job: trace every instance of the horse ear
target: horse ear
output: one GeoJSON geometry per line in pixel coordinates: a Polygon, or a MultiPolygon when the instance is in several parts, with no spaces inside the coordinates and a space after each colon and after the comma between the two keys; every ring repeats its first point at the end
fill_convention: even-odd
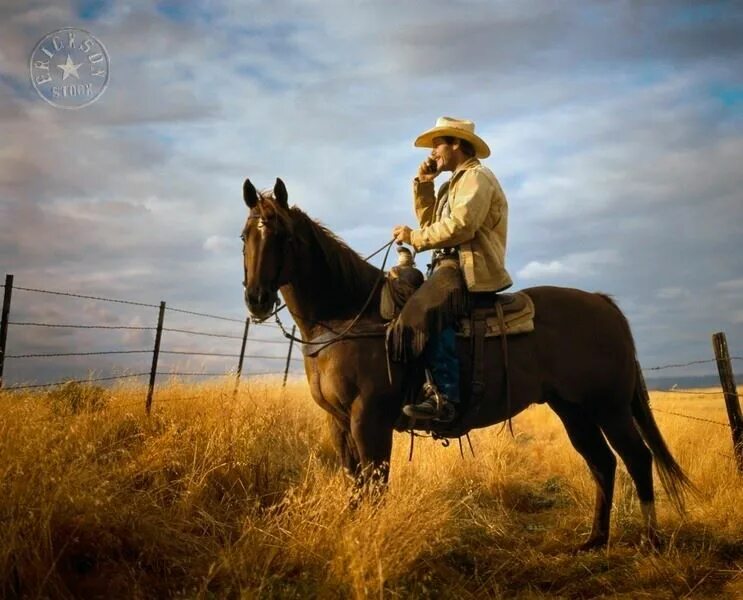
{"type": "Polygon", "coordinates": [[[288,194],[284,182],[279,178],[277,177],[273,192],[274,197],[280,206],[284,208],[288,208],[288,194]]]}
{"type": "Polygon", "coordinates": [[[243,186],[243,194],[244,200],[246,205],[251,209],[255,208],[258,202],[258,195],[256,189],[250,181],[249,179],[246,179],[243,186]]]}

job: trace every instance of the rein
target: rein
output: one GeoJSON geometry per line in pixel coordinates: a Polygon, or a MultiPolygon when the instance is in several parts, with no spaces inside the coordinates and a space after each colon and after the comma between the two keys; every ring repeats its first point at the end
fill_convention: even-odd
{"type": "Polygon", "coordinates": [[[373,298],[377,288],[384,278],[385,274],[384,270],[391,248],[396,239],[392,239],[363,260],[367,261],[386,249],[379,275],[368,297],[357,315],[349,324],[345,329],[332,338],[317,342],[311,341],[306,341],[288,332],[279,318],[278,313],[286,306],[285,302],[265,318],[254,322],[263,322],[272,316],[274,317],[285,338],[296,342],[306,346],[326,346],[345,338],[367,310],[373,298]]]}

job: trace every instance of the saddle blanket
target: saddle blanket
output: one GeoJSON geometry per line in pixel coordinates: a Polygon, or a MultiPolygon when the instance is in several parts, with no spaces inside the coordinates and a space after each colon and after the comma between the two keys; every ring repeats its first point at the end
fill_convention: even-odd
{"type": "MultiPolygon", "coordinates": [[[[511,335],[525,333],[534,331],[534,323],[535,307],[530,297],[525,292],[517,292],[512,294],[504,294],[499,302],[503,308],[505,329],[505,335],[511,335]]],[[[492,308],[476,309],[486,319],[485,337],[495,337],[503,334],[497,309],[494,305],[492,308]]],[[[460,320],[456,336],[463,337],[471,337],[471,317],[465,317],[460,320]]]]}

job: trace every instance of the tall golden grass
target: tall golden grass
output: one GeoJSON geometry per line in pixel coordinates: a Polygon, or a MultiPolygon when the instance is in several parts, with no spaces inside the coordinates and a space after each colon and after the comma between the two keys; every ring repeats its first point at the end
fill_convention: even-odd
{"type": "MultiPolygon", "coordinates": [[[[338,469],[321,410],[312,403],[305,384],[296,380],[282,390],[277,380],[247,381],[234,399],[231,381],[197,385],[172,381],[158,388],[152,417],[145,417],[142,387],[121,387],[106,391],[68,388],[54,393],[1,393],[0,448],[0,597],[137,598],[176,596],[202,598],[364,598],[368,597],[469,598],[615,597],[620,598],[743,597],[743,482],[732,459],[730,432],[725,427],[661,413],[655,415],[672,451],[701,492],[688,501],[688,515],[679,516],[658,490],[658,514],[666,543],[658,554],[641,550],[639,505],[631,482],[621,466],[618,476],[609,549],[580,554],[570,552],[589,532],[595,489],[585,464],[572,448],[558,419],[545,406],[534,406],[514,420],[515,438],[496,427],[472,433],[475,456],[461,457],[456,443],[447,449],[430,439],[417,439],[413,461],[408,463],[409,437],[396,435],[390,487],[382,502],[349,509],[349,484],[338,469]]],[[[725,422],[722,395],[680,395],[652,393],[653,407],[725,422]]]]}

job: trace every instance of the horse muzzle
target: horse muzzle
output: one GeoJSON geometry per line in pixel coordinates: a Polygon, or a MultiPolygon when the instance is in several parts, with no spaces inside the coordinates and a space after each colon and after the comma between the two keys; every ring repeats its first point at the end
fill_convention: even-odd
{"type": "Polygon", "coordinates": [[[245,302],[251,316],[257,319],[265,319],[270,315],[278,299],[277,293],[266,290],[249,290],[245,289],[245,302]]]}

